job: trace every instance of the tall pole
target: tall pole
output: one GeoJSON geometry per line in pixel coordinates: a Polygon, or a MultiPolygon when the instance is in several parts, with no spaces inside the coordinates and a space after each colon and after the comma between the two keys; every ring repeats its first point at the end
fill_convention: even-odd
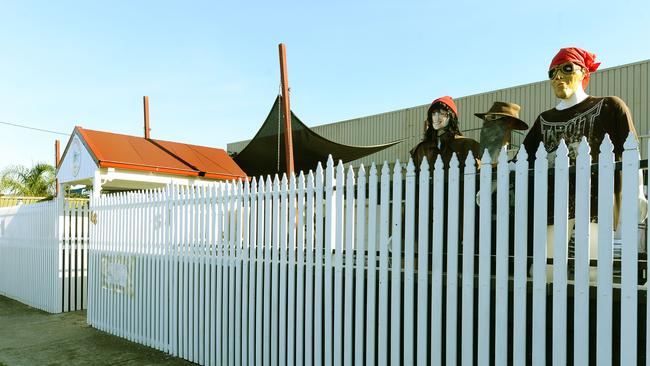
{"type": "Polygon", "coordinates": [[[144,112],[144,135],[145,139],[150,139],[150,135],[149,116],[149,100],[148,96],[144,96],[143,98],[144,112]]]}
{"type": "Polygon", "coordinates": [[[286,162],[287,166],[286,171],[288,175],[294,173],[293,145],[292,140],[291,117],[289,96],[289,92],[286,59],[286,49],[284,43],[279,43],[279,53],[281,74],[282,94],[282,109],[284,116],[285,138],[285,148],[286,162]]]}
{"type": "MultiPolygon", "coordinates": [[[[56,139],[55,142],[55,170],[58,169],[60,162],[60,140],[56,139]]],[[[55,182],[55,195],[58,196],[59,194],[59,188],[58,179],[56,179],[55,182]]]]}

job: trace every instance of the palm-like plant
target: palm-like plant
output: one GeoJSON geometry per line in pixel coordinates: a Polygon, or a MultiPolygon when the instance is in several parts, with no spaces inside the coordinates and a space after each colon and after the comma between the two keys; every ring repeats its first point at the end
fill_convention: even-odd
{"type": "Polygon", "coordinates": [[[54,166],[43,163],[37,163],[31,169],[20,165],[7,167],[0,175],[0,193],[4,193],[22,196],[29,196],[52,197],[55,191],[55,183],[56,179],[54,166]]]}

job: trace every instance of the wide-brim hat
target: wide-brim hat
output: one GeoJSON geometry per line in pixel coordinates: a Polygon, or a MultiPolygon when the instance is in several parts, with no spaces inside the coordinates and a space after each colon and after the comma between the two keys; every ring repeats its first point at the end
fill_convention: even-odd
{"type": "Polygon", "coordinates": [[[498,120],[496,121],[498,122],[502,121],[508,123],[512,129],[519,130],[528,130],[528,124],[519,118],[519,114],[520,106],[514,103],[504,102],[500,102],[498,101],[493,103],[492,107],[487,112],[483,113],[475,113],[475,116],[482,119],[487,115],[497,115],[504,116],[509,118],[498,120]]]}

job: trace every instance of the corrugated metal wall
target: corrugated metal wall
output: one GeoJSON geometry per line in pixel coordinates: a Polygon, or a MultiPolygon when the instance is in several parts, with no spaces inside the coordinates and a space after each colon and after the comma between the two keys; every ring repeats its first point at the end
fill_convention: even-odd
{"type": "MultiPolygon", "coordinates": [[[[407,138],[404,142],[383,151],[353,162],[354,167],[361,163],[368,165],[373,162],[380,163],[386,160],[392,162],[396,159],[407,161],[409,157],[409,150],[419,142],[422,136],[423,123],[428,105],[422,105],[414,107],[335,123],[312,127],[315,132],[335,142],[352,145],[374,145],[407,138]]],[[[621,97],[630,108],[639,135],[648,135],[650,127],[649,107],[650,103],[650,60],[601,70],[593,74],[587,91],[589,95],[604,96],[612,95],[621,97]]],[[[545,81],[454,99],[459,110],[461,130],[470,130],[480,128],[482,121],[473,114],[487,111],[494,101],[514,102],[521,106],[520,118],[531,125],[540,113],[551,108],[557,103],[549,82],[545,81]]],[[[228,144],[228,151],[241,151],[249,141],[228,144]]],[[[522,134],[513,133],[512,145],[519,145],[525,133],[522,134]]],[[[465,132],[465,134],[478,140],[479,130],[465,132]]],[[[642,147],[642,158],[647,158],[646,141],[644,136],[642,147]]],[[[438,97],[431,95],[431,99],[438,97]]]]}

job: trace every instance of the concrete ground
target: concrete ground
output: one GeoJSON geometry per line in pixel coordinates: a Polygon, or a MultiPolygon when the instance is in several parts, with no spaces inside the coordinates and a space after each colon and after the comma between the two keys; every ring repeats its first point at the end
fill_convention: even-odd
{"type": "Polygon", "coordinates": [[[95,329],[86,324],[86,312],[82,311],[59,314],[49,314],[0,295],[0,366],[39,365],[194,365],[189,362],[150,348],[116,337],[95,329]]]}

